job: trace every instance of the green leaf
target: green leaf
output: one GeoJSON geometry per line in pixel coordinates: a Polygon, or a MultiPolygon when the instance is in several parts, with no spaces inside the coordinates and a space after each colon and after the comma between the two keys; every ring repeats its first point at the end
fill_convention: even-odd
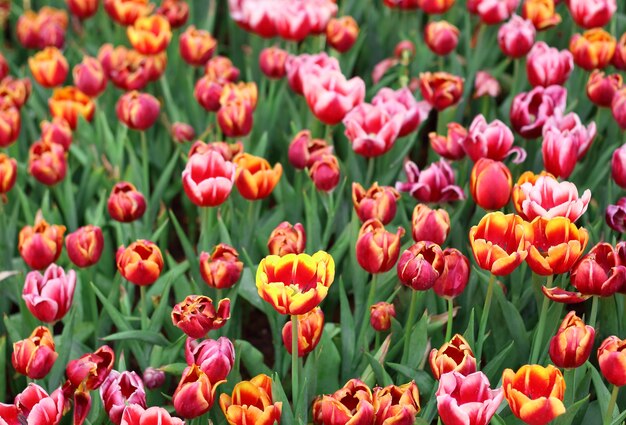
{"type": "Polygon", "coordinates": [[[376,380],[375,384],[382,386],[387,386],[393,384],[393,380],[385,370],[382,364],[373,356],[370,353],[366,352],[364,354],[369,364],[373,371],[376,380]]]}
{"type": "Polygon", "coordinates": [[[272,375],[272,394],[274,400],[282,402],[282,407],[281,424],[286,425],[294,425],[294,416],[291,407],[289,399],[287,397],[281,384],[281,380],[277,372],[272,375]]]}
{"type": "Polygon", "coordinates": [[[259,296],[255,280],[250,268],[246,267],[243,271],[239,284],[237,288],[238,294],[252,305],[261,311],[265,311],[265,307],[266,305],[263,299],[259,296]]]}
{"type": "Polygon", "coordinates": [[[607,410],[609,401],[611,397],[611,393],[607,388],[604,383],[601,376],[594,366],[588,361],[586,363],[588,369],[591,373],[592,382],[594,387],[596,391],[596,396],[598,400],[600,407],[600,411],[604,413],[607,410]]]}
{"type": "Polygon", "coordinates": [[[164,193],[171,181],[171,177],[179,159],[177,152],[175,152],[171,159],[162,171],[158,181],[151,195],[152,202],[149,203],[148,209],[146,215],[146,222],[150,224],[154,222],[159,209],[161,205],[157,200],[162,200],[164,193]]]}
{"type": "Polygon", "coordinates": [[[550,422],[551,425],[569,425],[573,423],[576,416],[579,410],[589,402],[589,394],[588,396],[580,400],[568,408],[567,411],[550,422]]]}
{"type": "Polygon", "coordinates": [[[250,375],[255,376],[262,373],[270,376],[272,372],[265,363],[263,354],[255,347],[247,341],[239,339],[235,341],[236,348],[235,351],[241,357],[241,361],[250,375]]]}
{"type": "Polygon", "coordinates": [[[490,423],[493,425],[506,425],[506,423],[499,415],[495,414],[492,418],[490,423]]]}
{"type": "Polygon", "coordinates": [[[623,425],[624,421],[625,419],[626,421],[626,410],[625,410],[610,424],[613,425],[623,425]]]}
{"type": "Polygon", "coordinates": [[[524,321],[516,307],[509,301],[505,297],[499,285],[494,285],[494,295],[500,307],[503,317],[511,338],[517,346],[517,350],[521,358],[527,358],[530,348],[530,344],[524,321]]]}
{"type": "Polygon", "coordinates": [[[355,351],[355,325],[354,320],[347,295],[345,289],[343,281],[343,277],[339,277],[340,301],[340,322],[342,349],[342,377],[347,377],[350,373],[353,366],[353,362],[355,351]]]}
{"type": "Polygon", "coordinates": [[[407,364],[413,366],[418,366],[421,362],[425,353],[426,346],[428,342],[428,335],[427,331],[428,321],[428,315],[424,313],[413,329],[411,334],[409,343],[411,348],[408,355],[407,364]]]}
{"type": "Polygon", "coordinates": [[[164,288],[162,294],[160,294],[161,298],[158,306],[155,310],[150,320],[148,331],[153,332],[158,332],[161,328],[163,324],[170,307],[168,302],[171,285],[174,279],[173,277],[168,277],[164,288]]]}
{"type": "Polygon", "coordinates": [[[171,343],[163,335],[159,333],[146,330],[132,330],[128,331],[125,331],[114,333],[101,339],[107,341],[113,341],[134,340],[143,342],[154,345],[167,346],[171,343]]]}
{"type": "Polygon", "coordinates": [[[339,381],[341,362],[341,357],[338,349],[332,340],[328,329],[328,325],[326,325],[321,338],[319,345],[310,357],[317,357],[317,384],[315,390],[316,394],[321,394],[330,390],[328,389],[338,388],[340,385],[339,381]],[[324,365],[320,368],[319,365],[324,365]]]}
{"type": "Polygon", "coordinates": [[[164,365],[158,369],[163,371],[163,372],[177,376],[181,376],[185,369],[188,365],[185,363],[171,363],[173,364],[164,365]]]}
{"type": "Polygon", "coordinates": [[[60,385],[62,380],[62,376],[64,375],[66,366],[70,359],[72,348],[74,332],[73,328],[75,316],[75,309],[72,309],[70,313],[69,318],[64,324],[64,328],[60,337],[57,341],[56,347],[59,355],[48,376],[48,388],[54,388],[60,385]]]}
{"type": "Polygon", "coordinates": [[[491,359],[483,369],[483,371],[488,378],[490,382],[494,383],[499,381],[501,374],[501,366],[505,360],[510,359],[510,353],[514,345],[514,341],[511,341],[509,345],[505,348],[492,359],[491,359]]]}
{"type": "MultiPolygon", "coordinates": [[[[4,376],[8,376],[8,371],[6,363],[6,335],[2,335],[4,336],[0,336],[0,372],[4,376]]],[[[0,382],[0,400],[6,400],[6,385],[7,383],[5,379],[1,379],[0,382]]]]}

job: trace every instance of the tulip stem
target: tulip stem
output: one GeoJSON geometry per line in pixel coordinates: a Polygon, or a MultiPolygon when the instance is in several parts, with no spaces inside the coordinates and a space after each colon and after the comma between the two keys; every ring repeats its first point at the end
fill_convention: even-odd
{"type": "Polygon", "coordinates": [[[619,390],[620,386],[613,385],[613,389],[611,395],[604,420],[604,425],[610,425],[612,421],[613,416],[613,412],[615,408],[616,403],[619,390]]]}
{"type": "Polygon", "coordinates": [[[368,158],[367,161],[367,168],[365,184],[371,185],[374,173],[374,168],[375,163],[374,162],[374,158],[368,158]]]}
{"type": "Polygon", "coordinates": [[[577,368],[566,368],[564,372],[566,385],[565,402],[568,407],[574,404],[575,397],[576,391],[576,372],[577,368]]]}
{"type": "Polygon", "coordinates": [[[445,342],[450,341],[452,334],[453,315],[454,305],[452,297],[447,299],[448,312],[446,332],[445,342]]]}
{"type": "Polygon", "coordinates": [[[597,296],[593,296],[592,299],[592,304],[589,321],[589,325],[595,329],[597,317],[598,305],[598,301],[599,297],[597,296]]]}
{"type": "MultiPolygon", "coordinates": [[[[537,326],[537,331],[533,343],[531,356],[530,360],[530,364],[534,364],[538,362],[544,334],[545,330],[545,325],[547,313],[549,305],[549,298],[544,296],[537,326]]],[[[550,275],[547,277],[546,288],[551,288],[553,280],[553,275],[550,275]]]]}
{"type": "Polygon", "coordinates": [[[294,411],[296,411],[297,399],[299,392],[299,378],[298,374],[299,370],[298,357],[298,322],[297,315],[291,315],[292,329],[291,359],[292,361],[292,402],[294,407],[294,411]]]}
{"type": "Polygon", "coordinates": [[[364,351],[368,352],[368,345],[365,339],[366,332],[369,324],[368,319],[367,321],[369,308],[373,303],[375,298],[377,283],[377,274],[373,274],[370,283],[370,288],[367,300],[367,303],[364,307],[363,319],[361,323],[361,327],[359,335],[358,343],[362,344],[364,351]]]}
{"type": "Polygon", "coordinates": [[[142,330],[144,330],[148,329],[147,305],[146,287],[144,286],[140,286],[140,299],[141,307],[140,305],[141,313],[141,326],[142,330]]]}
{"type": "Polygon", "coordinates": [[[495,276],[491,273],[489,281],[484,305],[480,320],[479,327],[478,337],[476,343],[476,360],[479,365],[481,362],[484,340],[485,339],[486,327],[490,312],[491,305],[493,296],[493,288],[495,280],[495,276]]]}
{"type": "Polygon", "coordinates": [[[404,346],[402,360],[404,362],[408,359],[408,355],[410,347],[410,338],[416,311],[418,299],[421,291],[413,290],[412,293],[408,316],[405,326],[404,346]]]}
{"type": "Polygon", "coordinates": [[[143,179],[143,186],[144,184],[143,194],[148,198],[150,194],[149,169],[149,157],[147,143],[147,138],[144,130],[140,132],[141,146],[142,163],[143,179]]]}

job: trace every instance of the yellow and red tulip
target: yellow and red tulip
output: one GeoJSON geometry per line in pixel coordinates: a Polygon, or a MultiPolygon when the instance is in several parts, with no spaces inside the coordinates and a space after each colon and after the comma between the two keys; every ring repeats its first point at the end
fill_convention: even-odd
{"type": "Polygon", "coordinates": [[[53,117],[59,117],[65,119],[73,130],[76,129],[78,122],[78,117],[82,116],[86,121],[90,122],[93,118],[95,110],[95,105],[91,98],[75,87],[70,86],[56,89],[55,89],[52,96],[48,99],[48,104],[50,112],[53,117]]]}
{"type": "Polygon", "coordinates": [[[239,254],[235,248],[223,243],[216,245],[211,255],[207,252],[202,252],[199,259],[200,263],[200,273],[207,286],[217,289],[226,289],[232,287],[239,279],[243,269],[243,264],[239,259],[239,254]]]}
{"type": "Polygon", "coordinates": [[[141,286],[152,285],[159,277],[164,265],[163,258],[159,247],[152,242],[145,240],[137,240],[127,247],[121,246],[116,253],[116,262],[118,270],[123,277],[132,283],[141,286]]]}
{"type": "Polygon", "coordinates": [[[63,84],[68,74],[69,68],[69,64],[59,49],[55,47],[48,47],[29,58],[28,62],[30,70],[35,80],[42,86],[48,88],[52,88],[63,84]]]}
{"type": "Polygon", "coordinates": [[[269,253],[273,255],[283,256],[287,254],[299,254],[304,252],[306,245],[306,233],[302,224],[298,222],[294,225],[286,221],[284,221],[275,228],[269,236],[267,245],[269,253]]]}
{"type": "Polygon", "coordinates": [[[93,225],[86,225],[67,235],[65,239],[65,245],[68,256],[72,263],[81,268],[92,266],[98,262],[102,253],[104,245],[104,240],[101,228],[93,225]]]}
{"type": "Polygon", "coordinates": [[[280,423],[282,408],[282,402],[274,402],[272,392],[272,380],[268,375],[260,374],[248,381],[242,381],[236,384],[231,395],[221,393],[219,401],[220,407],[230,425],[244,425],[248,424],[263,425],[272,425],[276,423],[280,423]]]}
{"type": "MultiPolygon", "coordinates": [[[[297,315],[298,325],[298,353],[298,357],[302,357],[314,350],[320,341],[324,326],[324,314],[319,306],[309,312],[302,315],[297,315]]],[[[282,337],[283,343],[289,354],[292,354],[292,321],[287,321],[283,327],[282,332],[282,337]]]]}
{"type": "Polygon", "coordinates": [[[175,305],[171,313],[172,323],[190,337],[196,339],[205,337],[208,332],[220,328],[226,324],[230,317],[230,300],[227,298],[220,300],[216,308],[212,299],[206,296],[200,295],[191,295],[186,297],[183,301],[175,305]]]}
{"type": "Polygon", "coordinates": [[[444,343],[438,350],[434,349],[430,352],[429,359],[430,367],[435,379],[439,379],[444,374],[453,371],[455,371],[464,375],[468,375],[476,371],[476,359],[472,350],[468,343],[463,336],[456,333],[449,342],[444,343]]]}
{"type": "Polygon", "coordinates": [[[146,55],[155,55],[161,53],[167,48],[172,36],[171,28],[168,20],[162,16],[157,14],[138,18],[132,25],[127,27],[127,36],[133,48],[140,53],[146,55]]]}
{"type": "Polygon", "coordinates": [[[362,224],[356,243],[356,257],[360,266],[368,272],[373,274],[386,272],[392,269],[398,260],[401,243],[401,239],[405,232],[403,228],[398,227],[396,234],[386,231],[381,221],[377,219],[371,219],[362,224]]]}
{"type": "Polygon", "coordinates": [[[31,334],[28,338],[18,341],[13,344],[12,364],[16,372],[26,376],[31,379],[41,379],[45,377],[51,369],[59,355],[55,350],[55,346],[53,337],[48,328],[39,325],[31,334]]]}
{"type": "Polygon", "coordinates": [[[550,340],[549,353],[552,362],[558,367],[569,369],[582,366],[588,359],[594,344],[595,331],[593,327],[585,324],[582,319],[576,316],[575,311],[570,311],[563,320],[555,336],[550,340]]]}
{"type": "Polygon", "coordinates": [[[243,153],[236,156],[233,160],[237,168],[235,178],[235,184],[242,197],[249,200],[257,200],[266,198],[270,195],[278,183],[282,175],[282,166],[279,162],[272,168],[268,161],[263,158],[246,153],[243,153]]]}
{"type": "Polygon", "coordinates": [[[63,241],[63,236],[67,227],[60,225],[49,225],[43,218],[38,217],[35,222],[35,226],[25,226],[19,231],[18,248],[20,254],[28,266],[36,270],[44,269],[57,260],[61,253],[63,241]]]}

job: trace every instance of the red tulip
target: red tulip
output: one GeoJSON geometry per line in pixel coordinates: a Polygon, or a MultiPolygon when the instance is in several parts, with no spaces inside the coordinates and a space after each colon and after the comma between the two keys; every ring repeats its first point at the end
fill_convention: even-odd
{"type": "Polygon", "coordinates": [[[200,369],[198,365],[193,365],[186,368],[178,385],[174,393],[172,400],[176,412],[185,418],[195,418],[204,414],[210,410],[214,402],[216,387],[225,381],[211,382],[206,374],[200,369]]]}
{"type": "Polygon", "coordinates": [[[603,376],[612,384],[619,387],[626,385],[626,340],[621,340],[616,336],[610,336],[604,340],[598,349],[597,354],[599,366],[603,376]]]}
{"type": "Polygon", "coordinates": [[[57,260],[61,253],[63,240],[63,236],[66,230],[65,226],[59,225],[50,225],[40,216],[36,218],[35,226],[25,226],[20,230],[18,242],[18,249],[22,257],[28,266],[34,269],[40,270],[45,268],[57,260]]]}
{"type": "Polygon", "coordinates": [[[82,388],[89,391],[98,389],[108,377],[112,369],[115,358],[115,353],[109,346],[104,345],[92,353],[88,353],[77,359],[71,360],[66,367],[66,375],[70,384],[73,389],[82,388]]]}
{"type": "Polygon", "coordinates": [[[26,376],[31,379],[42,379],[47,375],[53,366],[58,356],[55,347],[53,337],[48,328],[39,325],[31,334],[28,338],[18,341],[13,344],[12,364],[16,372],[26,376]]]}
{"type": "Polygon", "coordinates": [[[463,292],[469,280],[470,272],[470,264],[467,257],[455,248],[447,248],[443,250],[444,268],[442,272],[435,282],[433,289],[438,296],[451,299],[457,297],[463,292]]]}
{"type": "Polygon", "coordinates": [[[391,326],[391,318],[396,317],[396,313],[394,305],[390,303],[384,302],[378,302],[370,307],[370,324],[375,331],[381,332],[389,330],[391,326]]]}
{"type": "Polygon", "coordinates": [[[395,265],[398,258],[401,238],[404,234],[404,229],[399,227],[395,234],[386,231],[383,224],[378,219],[370,219],[363,224],[359,232],[356,244],[356,254],[359,265],[371,274],[387,272],[395,265]]]}
{"type": "Polygon", "coordinates": [[[126,182],[120,182],[115,184],[107,201],[107,209],[110,215],[114,220],[125,223],[134,221],[140,219],[146,211],[146,202],[142,193],[138,191],[132,183],[126,182]]]}
{"type": "Polygon", "coordinates": [[[472,170],[470,178],[470,188],[473,198],[477,205],[487,210],[496,210],[505,206],[508,202],[510,198],[512,185],[512,177],[508,168],[504,163],[486,158],[481,158],[475,164],[472,170]]]}
{"type": "Polygon", "coordinates": [[[53,143],[40,140],[32,144],[29,150],[29,154],[28,171],[35,179],[45,185],[52,186],[60,182],[65,178],[67,171],[67,158],[65,149],[60,145],[53,143]]]}
{"type": "Polygon", "coordinates": [[[153,284],[159,277],[164,265],[161,252],[157,245],[152,242],[145,240],[137,240],[129,245],[128,247],[120,246],[116,254],[116,259],[117,269],[123,277],[132,283],[141,286],[145,286],[153,284]]]}
{"type": "Polygon", "coordinates": [[[199,343],[195,339],[187,338],[185,346],[185,357],[186,361],[189,366],[196,365],[204,372],[212,383],[225,380],[234,365],[235,359],[235,351],[232,343],[227,337],[221,337],[216,340],[207,339],[199,343]]]}
{"type": "Polygon", "coordinates": [[[230,300],[227,298],[220,300],[216,309],[212,299],[206,296],[198,295],[191,295],[186,297],[183,301],[175,305],[172,311],[171,316],[173,324],[179,328],[191,338],[200,338],[205,337],[208,332],[212,330],[218,329],[225,325],[230,317],[230,300]]]}
{"type": "Polygon", "coordinates": [[[131,91],[121,96],[116,105],[116,113],[119,120],[128,127],[135,130],[145,130],[155,124],[160,112],[160,103],[155,97],[147,93],[142,93],[135,91],[131,91]]]}
{"type": "Polygon", "coordinates": [[[402,253],[397,265],[397,271],[398,277],[403,284],[410,287],[414,290],[424,291],[430,289],[443,271],[445,265],[442,251],[438,244],[426,241],[421,241],[411,246],[402,253]]]}
{"type": "Polygon", "coordinates": [[[593,327],[585,324],[581,319],[577,317],[574,311],[570,311],[563,320],[556,334],[550,341],[549,352],[552,362],[558,367],[571,369],[582,366],[588,359],[594,344],[595,331],[593,327]]]}

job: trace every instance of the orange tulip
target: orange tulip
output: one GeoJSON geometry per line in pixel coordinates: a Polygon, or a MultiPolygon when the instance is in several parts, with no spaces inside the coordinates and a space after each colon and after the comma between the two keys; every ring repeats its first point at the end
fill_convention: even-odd
{"type": "Polygon", "coordinates": [[[48,99],[48,104],[52,117],[60,117],[65,119],[74,131],[77,127],[79,115],[89,122],[92,120],[95,112],[95,105],[91,99],[85,94],[76,88],[71,86],[55,89],[52,96],[48,99]]]}
{"type": "Polygon", "coordinates": [[[501,276],[509,274],[526,259],[528,243],[526,239],[524,222],[521,217],[513,214],[506,215],[501,212],[493,212],[487,214],[480,220],[479,224],[471,228],[469,234],[470,243],[475,260],[481,268],[491,271],[492,274],[501,276]]]}
{"type": "Polygon", "coordinates": [[[133,25],[138,18],[149,15],[152,11],[154,7],[154,4],[150,3],[149,0],[104,0],[104,8],[107,13],[112,19],[121,25],[126,26],[133,25]]]}
{"type": "Polygon", "coordinates": [[[326,297],[328,290],[334,279],[335,265],[333,258],[327,253],[323,251],[319,251],[312,256],[305,254],[288,254],[282,257],[270,255],[261,260],[256,275],[256,285],[259,295],[277,311],[281,314],[298,315],[304,314],[315,308],[326,297]]]}
{"type": "Polygon", "coordinates": [[[463,95],[464,80],[457,76],[444,72],[437,72],[433,73],[428,72],[420,74],[419,85],[423,98],[434,108],[439,111],[443,110],[458,103],[463,95]]]}
{"type": "Polygon", "coordinates": [[[63,241],[63,236],[67,227],[60,225],[49,225],[41,216],[37,216],[34,226],[25,226],[20,230],[18,238],[18,249],[22,257],[28,266],[34,269],[44,269],[57,260],[61,253],[63,241]]]}
{"type": "Polygon", "coordinates": [[[232,287],[239,279],[243,269],[243,264],[239,259],[239,255],[236,249],[224,243],[221,243],[216,246],[211,254],[207,252],[202,252],[200,256],[200,273],[202,278],[209,287],[220,289],[226,289],[232,287]]]}
{"type": "Polygon", "coordinates": [[[127,28],[127,35],[130,42],[134,49],[140,53],[146,55],[154,55],[162,52],[167,48],[172,36],[171,28],[168,20],[164,17],[160,15],[153,15],[139,18],[135,21],[133,25],[127,28]]]}
{"type": "Polygon", "coordinates": [[[244,425],[248,424],[263,425],[272,425],[275,423],[280,423],[280,419],[282,410],[282,402],[273,402],[272,389],[272,380],[268,375],[260,374],[248,381],[242,381],[236,384],[230,397],[228,394],[221,394],[219,401],[220,406],[227,420],[230,425],[244,425]]]}
{"type": "Polygon", "coordinates": [[[502,378],[502,386],[505,397],[514,415],[526,423],[532,425],[545,425],[566,411],[563,401],[566,386],[565,381],[560,370],[550,364],[546,367],[538,365],[524,365],[516,372],[510,369],[504,370],[502,378]]]}
{"type": "Polygon", "coordinates": [[[125,247],[121,246],[116,253],[116,261],[118,270],[123,277],[132,283],[141,286],[145,286],[150,285],[158,279],[163,268],[163,258],[160,249],[152,242],[145,240],[138,240],[125,247]]]}
{"type": "Polygon", "coordinates": [[[557,217],[549,219],[538,217],[529,224],[527,237],[530,243],[526,260],[532,271],[543,276],[566,273],[571,269],[583,252],[588,242],[588,232],[583,227],[579,228],[566,217],[557,217]]]}
{"type": "Polygon", "coordinates": [[[0,194],[4,195],[12,189],[15,183],[17,175],[17,161],[13,158],[11,158],[4,153],[0,153],[0,194]]]}
{"type": "Polygon", "coordinates": [[[594,344],[595,331],[593,327],[587,325],[576,315],[574,311],[570,311],[563,320],[556,334],[550,341],[549,352],[550,358],[557,367],[568,368],[576,368],[581,366],[586,362],[589,357],[594,344]]]}
{"type": "Polygon", "coordinates": [[[463,336],[456,333],[449,342],[444,343],[439,350],[434,349],[430,352],[429,359],[430,367],[435,379],[439,379],[441,375],[453,371],[466,375],[476,372],[476,360],[473,351],[463,336]]]}
{"type": "Polygon", "coordinates": [[[217,42],[208,31],[202,30],[198,30],[195,26],[191,25],[180,35],[179,42],[179,48],[180,54],[184,61],[193,66],[202,66],[206,64],[213,55],[217,46],[217,42]]]}
{"type": "Polygon", "coordinates": [[[525,0],[522,7],[522,17],[531,21],[537,30],[541,31],[557,25],[561,22],[561,17],[555,10],[555,4],[554,0],[525,0]]]}
{"type": "Polygon", "coordinates": [[[55,47],[48,47],[28,59],[29,68],[35,80],[44,87],[49,88],[55,87],[61,85],[65,80],[68,74],[69,68],[69,64],[59,49],[55,47]]]}
{"type": "MultiPolygon", "coordinates": [[[[302,315],[297,315],[298,325],[298,357],[302,357],[314,350],[321,339],[324,326],[324,314],[319,306],[309,312],[302,315]]],[[[285,347],[290,354],[292,354],[292,322],[288,320],[283,327],[282,332],[282,339],[285,347]]]]}
{"type": "Polygon", "coordinates": [[[345,16],[338,18],[331,18],[326,27],[326,35],[328,44],[336,50],[342,53],[347,52],[353,46],[357,39],[360,31],[358,24],[354,18],[350,16],[345,16]]]}
{"type": "Polygon", "coordinates": [[[351,379],[341,388],[331,395],[325,395],[316,399],[313,405],[313,415],[315,424],[342,425],[370,425],[374,422],[375,416],[371,389],[363,382],[358,379],[351,379]]]}
{"type": "Polygon", "coordinates": [[[275,228],[270,235],[267,245],[269,253],[273,255],[283,256],[290,253],[297,254],[303,253],[306,245],[306,234],[304,228],[300,222],[293,225],[286,221],[284,221],[275,228]]]}
{"type": "Polygon", "coordinates": [[[379,387],[374,389],[373,400],[373,404],[376,420],[376,424],[393,425],[397,425],[414,424],[416,415],[420,412],[419,395],[419,391],[416,382],[412,381],[400,386],[392,385],[381,388],[379,387]]]}
{"type": "Polygon", "coordinates": [[[597,68],[601,69],[607,66],[613,57],[616,49],[616,40],[612,35],[601,28],[594,28],[583,33],[582,35],[578,34],[574,34],[570,40],[569,49],[574,57],[574,62],[583,69],[590,71],[597,68]]]}
{"type": "Polygon", "coordinates": [[[279,162],[272,169],[268,161],[262,158],[247,153],[243,153],[235,157],[233,161],[237,167],[235,179],[235,184],[240,193],[245,199],[252,200],[262,199],[268,197],[272,192],[280,179],[282,172],[282,166],[279,162]]]}

